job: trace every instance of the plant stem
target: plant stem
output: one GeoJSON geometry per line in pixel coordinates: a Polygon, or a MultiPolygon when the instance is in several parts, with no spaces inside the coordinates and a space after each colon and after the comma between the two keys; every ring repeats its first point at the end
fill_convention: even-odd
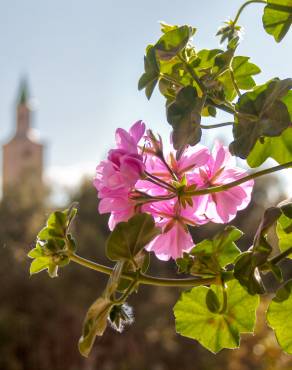
{"type": "MultiPolygon", "coordinates": [[[[124,273],[120,276],[126,279],[135,281],[136,279],[138,284],[157,286],[172,287],[192,287],[204,285],[216,284],[220,284],[222,282],[217,277],[207,278],[194,278],[178,279],[160,278],[147,275],[141,274],[137,277],[136,273],[124,273]]],[[[90,261],[79,256],[75,254],[70,255],[70,260],[78,264],[90,269],[109,275],[112,273],[113,269],[109,267],[90,261]]],[[[224,281],[233,279],[233,274],[231,271],[229,274],[225,273],[224,281]]]]}
{"type": "Polygon", "coordinates": [[[168,75],[161,73],[160,72],[160,76],[161,78],[166,80],[178,86],[183,87],[184,85],[172,77],[168,75]]]}
{"type": "Polygon", "coordinates": [[[186,60],[179,55],[178,56],[178,57],[182,62],[185,68],[190,75],[193,79],[198,85],[203,93],[206,91],[204,90],[206,90],[204,85],[199,78],[195,72],[190,66],[186,60]]]}
{"type": "Polygon", "coordinates": [[[245,8],[246,7],[251,4],[254,3],[259,3],[266,4],[268,3],[264,0],[248,0],[250,1],[246,1],[239,9],[237,13],[233,22],[234,26],[236,24],[242,12],[245,8]]]}
{"type": "Polygon", "coordinates": [[[227,308],[228,300],[227,293],[225,285],[225,282],[222,281],[222,295],[223,301],[222,306],[219,312],[221,314],[225,313],[227,308]]]}
{"type": "Polygon", "coordinates": [[[277,166],[260,171],[254,173],[241,178],[230,183],[211,187],[210,188],[202,189],[186,192],[187,195],[192,196],[208,194],[215,193],[228,190],[229,189],[239,185],[250,180],[257,178],[261,176],[282,170],[288,168],[292,167],[292,161],[277,166]]]}
{"type": "Polygon", "coordinates": [[[241,97],[241,95],[242,95],[235,79],[234,73],[231,66],[230,67],[229,72],[232,83],[235,89],[238,96],[241,97]]]}
{"type": "Polygon", "coordinates": [[[151,174],[146,171],[144,171],[145,173],[148,177],[145,178],[146,181],[149,181],[159,186],[163,187],[168,190],[174,192],[176,191],[176,188],[170,184],[151,174]]]}
{"type": "Polygon", "coordinates": [[[205,125],[201,124],[200,127],[203,129],[210,129],[222,127],[227,126],[233,125],[235,123],[233,122],[222,122],[224,123],[220,123],[211,125],[205,125]]]}
{"type": "Polygon", "coordinates": [[[292,247],[289,248],[276,256],[270,259],[268,262],[272,264],[276,264],[280,262],[282,260],[288,256],[292,253],[292,247]]]}
{"type": "Polygon", "coordinates": [[[178,179],[175,173],[168,164],[166,160],[165,159],[165,158],[163,154],[159,156],[157,156],[163,163],[170,174],[175,181],[179,180],[178,179]]]}
{"type": "Polygon", "coordinates": [[[230,114],[234,115],[236,113],[234,108],[233,108],[231,104],[230,105],[228,104],[227,106],[227,102],[224,104],[217,104],[212,101],[212,99],[207,98],[206,100],[207,104],[209,103],[214,106],[214,107],[219,109],[230,114]]]}

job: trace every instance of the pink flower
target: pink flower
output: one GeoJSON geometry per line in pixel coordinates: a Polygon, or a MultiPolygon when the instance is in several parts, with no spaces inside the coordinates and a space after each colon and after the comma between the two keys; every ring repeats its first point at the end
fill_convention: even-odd
{"type": "Polygon", "coordinates": [[[98,191],[98,196],[101,200],[99,204],[99,213],[111,213],[110,224],[111,230],[117,222],[128,220],[134,213],[135,204],[130,197],[130,193],[139,179],[141,178],[145,168],[142,155],[138,152],[138,144],[145,131],[145,125],[142,121],[138,121],[132,126],[128,132],[120,128],[116,132],[116,137],[117,149],[113,149],[109,151],[107,159],[99,164],[96,169],[96,175],[93,183],[98,191]]]}
{"type": "MultiPolygon", "coordinates": [[[[201,204],[205,204],[206,209],[205,212],[206,217],[212,221],[218,223],[227,223],[234,219],[238,211],[247,207],[251,199],[251,195],[254,183],[254,181],[250,180],[238,186],[233,187],[225,191],[205,195],[201,197],[201,204]]],[[[202,188],[221,185],[230,183],[245,176],[247,172],[235,166],[235,162],[227,148],[216,142],[214,148],[207,164],[191,175],[191,181],[198,184],[198,187],[202,188]]]]}
{"type": "Polygon", "coordinates": [[[129,132],[119,127],[116,131],[116,136],[115,134],[117,147],[119,149],[125,150],[127,153],[138,154],[138,149],[137,147],[139,142],[143,136],[145,131],[145,123],[140,120],[135,123],[129,130],[129,132]]]}
{"type": "Polygon", "coordinates": [[[201,145],[186,148],[177,161],[176,152],[172,149],[168,155],[164,156],[161,138],[156,139],[150,130],[146,138],[148,145],[142,150],[139,143],[145,132],[145,125],[140,120],[132,126],[128,132],[123,129],[117,129],[116,134],[117,147],[109,151],[107,159],[98,165],[94,182],[100,200],[99,207],[99,213],[110,213],[109,226],[111,230],[121,221],[126,221],[137,212],[147,212],[153,216],[156,226],[161,227],[161,233],[145,247],[149,251],[153,251],[158,258],[162,260],[176,259],[195,246],[187,226],[201,225],[211,221],[219,223],[227,223],[235,217],[238,211],[245,208],[250,201],[253,181],[249,181],[222,192],[196,196],[191,193],[197,190],[230,183],[245,176],[245,171],[236,167],[232,157],[227,148],[216,142],[211,156],[208,149],[201,145]]]}
{"type": "Polygon", "coordinates": [[[188,229],[187,225],[191,225],[194,226],[203,224],[209,221],[202,215],[196,214],[195,209],[197,205],[196,204],[192,207],[188,206],[186,208],[182,208],[175,198],[174,200],[165,201],[154,203],[149,206],[144,207],[144,211],[150,212],[154,218],[157,226],[161,228],[162,230],[161,234],[159,235],[146,246],[146,250],[153,251],[158,259],[166,261],[170,259],[170,258],[175,259],[182,257],[183,253],[188,251],[193,248],[194,244],[188,229]]]}
{"type": "MultiPolygon", "coordinates": [[[[181,179],[183,176],[193,172],[197,168],[207,163],[209,156],[209,152],[208,148],[202,145],[198,144],[193,147],[189,146],[185,149],[181,156],[179,160],[176,159],[176,151],[172,150],[166,157],[166,162],[178,179],[181,179]]],[[[171,174],[164,163],[156,156],[151,154],[146,156],[146,170],[152,174],[166,181],[172,180],[171,174]]]]}

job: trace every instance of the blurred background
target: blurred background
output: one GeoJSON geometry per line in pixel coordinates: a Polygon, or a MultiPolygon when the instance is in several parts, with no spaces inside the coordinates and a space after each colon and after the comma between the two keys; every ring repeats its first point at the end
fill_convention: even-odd
{"type": "MultiPolygon", "coordinates": [[[[86,310],[104,288],[105,280],[103,276],[71,264],[62,270],[58,279],[50,279],[45,272],[29,278],[29,261],[26,255],[33,245],[37,231],[42,227],[49,212],[56,207],[64,207],[74,200],[79,201],[79,212],[74,227],[81,255],[105,263],[104,243],[108,235],[107,218],[98,215],[96,193],[91,184],[96,165],[105,155],[114,142],[114,131],[117,126],[127,128],[136,120],[143,119],[149,127],[168,139],[170,131],[165,118],[164,101],[156,92],[149,103],[143,93],[137,91],[137,81],[143,70],[143,57],[145,46],[159,38],[159,21],[175,24],[191,24],[199,29],[193,40],[197,48],[217,48],[219,42],[214,36],[218,27],[229,17],[233,17],[242,1],[153,0],[142,2],[109,0],[105,2],[68,0],[44,2],[29,0],[25,2],[0,0],[0,71],[0,140],[2,148],[0,222],[0,370],[232,370],[292,370],[292,358],[280,352],[273,334],[264,324],[265,301],[261,306],[255,336],[243,336],[241,350],[226,350],[215,356],[194,342],[175,334],[172,308],[180,293],[174,289],[141,287],[138,295],[131,298],[137,321],[121,335],[108,329],[104,337],[98,339],[89,359],[83,359],[76,348],[86,310]]],[[[261,24],[262,5],[253,5],[244,12],[240,22],[246,29],[238,54],[252,56],[251,60],[262,68],[262,73],[256,80],[261,83],[275,76],[285,78],[291,76],[291,32],[279,46],[263,30],[261,24]]],[[[292,194],[284,177],[277,175],[258,180],[250,206],[238,216],[233,223],[246,233],[241,242],[242,249],[250,245],[264,209],[292,194]]],[[[173,276],[174,265],[158,262],[153,256],[151,273],[163,276],[173,276]]],[[[194,231],[195,242],[215,234],[220,228],[211,224],[194,231]]],[[[215,133],[227,143],[231,136],[228,128],[223,128],[215,133]]],[[[203,137],[204,143],[211,147],[215,136],[208,131],[208,136],[203,137]]],[[[222,122],[226,117],[221,113],[214,121],[222,122]]]]}

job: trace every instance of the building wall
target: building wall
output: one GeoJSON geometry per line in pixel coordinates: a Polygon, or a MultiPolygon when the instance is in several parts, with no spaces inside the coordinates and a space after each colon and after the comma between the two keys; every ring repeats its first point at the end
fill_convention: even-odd
{"type": "Polygon", "coordinates": [[[25,136],[21,137],[14,137],[10,142],[3,146],[3,196],[7,195],[11,190],[16,190],[20,187],[25,187],[29,195],[38,194],[42,192],[43,184],[42,178],[43,166],[43,147],[41,144],[31,141],[25,136]]]}

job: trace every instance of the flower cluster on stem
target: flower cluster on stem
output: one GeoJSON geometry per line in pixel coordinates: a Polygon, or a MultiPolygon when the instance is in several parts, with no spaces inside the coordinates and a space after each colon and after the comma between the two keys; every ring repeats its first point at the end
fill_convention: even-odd
{"type": "Polygon", "coordinates": [[[145,125],[142,121],[138,121],[127,131],[117,128],[116,135],[116,148],[109,151],[107,159],[101,162],[97,167],[94,185],[98,191],[100,213],[110,213],[109,226],[112,230],[118,222],[126,221],[136,213],[145,212],[152,215],[157,226],[161,229],[161,233],[145,247],[149,251],[153,251],[158,258],[162,260],[176,259],[195,246],[188,228],[198,226],[209,222],[222,223],[228,223],[235,217],[238,211],[243,209],[249,204],[254,181],[250,180],[221,192],[198,195],[190,195],[197,190],[206,189],[211,187],[224,185],[245,177],[246,171],[236,166],[233,158],[226,147],[216,141],[211,153],[207,147],[199,144],[193,147],[188,146],[179,157],[172,147],[169,153],[165,153],[161,137],[156,138],[150,130],[145,132],[145,125]]]}

